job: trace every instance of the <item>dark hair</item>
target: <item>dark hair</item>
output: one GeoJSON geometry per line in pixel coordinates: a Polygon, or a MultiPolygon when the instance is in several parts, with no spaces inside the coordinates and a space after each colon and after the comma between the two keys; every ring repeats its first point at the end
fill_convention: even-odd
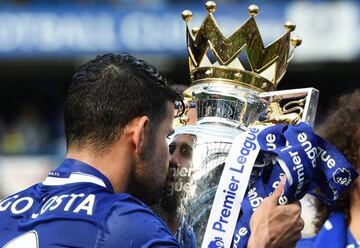
{"type": "Polygon", "coordinates": [[[98,56],[80,67],[78,72],[73,76],[71,85],[70,85],[64,109],[64,118],[65,132],[67,147],[74,146],[80,146],[83,144],[90,144],[95,146],[100,149],[115,142],[122,130],[130,120],[138,116],[148,116],[150,120],[150,128],[156,128],[165,117],[167,112],[167,102],[172,102],[180,100],[180,96],[168,87],[167,82],[163,75],[156,70],[153,66],[126,53],[122,53],[117,55],[109,54],[98,56]]]}
{"type": "MultiPolygon", "coordinates": [[[[360,166],[360,156],[359,152],[360,148],[360,90],[358,89],[354,91],[354,92],[342,95],[339,99],[336,106],[330,109],[329,114],[327,117],[317,130],[319,134],[338,149],[347,159],[352,165],[355,170],[360,166]]],[[[348,222],[350,221],[350,217],[349,213],[350,207],[350,193],[352,189],[352,188],[342,194],[332,209],[328,208],[318,200],[315,201],[315,205],[317,212],[315,222],[315,227],[319,230],[329,215],[331,211],[340,211],[344,212],[348,222]]]]}

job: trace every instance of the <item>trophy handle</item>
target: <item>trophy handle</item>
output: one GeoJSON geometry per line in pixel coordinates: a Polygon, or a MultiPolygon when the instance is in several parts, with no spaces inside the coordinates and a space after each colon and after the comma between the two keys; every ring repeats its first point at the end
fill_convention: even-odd
{"type": "Polygon", "coordinates": [[[262,93],[259,95],[268,102],[268,105],[265,112],[262,116],[262,118],[257,122],[266,125],[277,124],[296,124],[300,122],[305,122],[312,126],[314,125],[316,114],[317,105],[318,103],[319,91],[314,88],[303,88],[301,89],[285,90],[262,93]]]}

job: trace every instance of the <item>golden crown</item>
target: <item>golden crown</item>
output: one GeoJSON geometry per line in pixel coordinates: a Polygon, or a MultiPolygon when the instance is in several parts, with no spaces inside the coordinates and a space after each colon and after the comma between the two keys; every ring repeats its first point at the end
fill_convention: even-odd
{"type": "Polygon", "coordinates": [[[212,81],[222,81],[237,85],[241,85],[252,88],[258,91],[270,91],[274,90],[285,73],[288,64],[292,56],[293,51],[295,47],[300,45],[302,41],[299,37],[290,38],[290,33],[295,30],[296,25],[288,21],[285,25],[286,33],[270,45],[265,47],[255,20],[255,16],[259,13],[259,8],[255,5],[249,6],[248,11],[250,18],[234,33],[230,37],[226,38],[219,28],[213,14],[216,8],[216,3],[212,1],[208,1],[205,5],[208,13],[200,28],[194,28],[190,31],[188,23],[192,18],[192,12],[188,10],[183,11],[182,17],[186,24],[187,47],[189,55],[189,64],[191,80],[193,84],[212,81]],[[246,52],[248,63],[251,68],[245,69],[240,61],[239,57],[242,52],[246,52]],[[215,63],[211,62],[207,54],[209,48],[216,59],[215,63]]]}

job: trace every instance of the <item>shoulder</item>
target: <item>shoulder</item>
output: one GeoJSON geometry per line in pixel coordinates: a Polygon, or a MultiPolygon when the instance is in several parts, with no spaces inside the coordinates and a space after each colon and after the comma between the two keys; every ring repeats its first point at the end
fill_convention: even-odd
{"type": "Polygon", "coordinates": [[[101,236],[102,240],[105,244],[121,243],[125,247],[129,246],[138,247],[179,247],[178,243],[164,222],[152,212],[152,210],[140,201],[128,194],[118,194],[112,197],[114,200],[103,217],[102,221],[102,225],[106,227],[108,230],[103,232],[101,236]]]}

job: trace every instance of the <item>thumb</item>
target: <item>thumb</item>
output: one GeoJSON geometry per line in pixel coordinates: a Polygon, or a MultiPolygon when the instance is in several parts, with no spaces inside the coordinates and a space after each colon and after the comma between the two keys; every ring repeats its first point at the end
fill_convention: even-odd
{"type": "Polygon", "coordinates": [[[282,176],[278,186],[276,188],[273,193],[270,197],[272,199],[271,201],[276,205],[278,205],[279,198],[280,198],[284,191],[284,189],[286,181],[286,176],[282,176]]]}

